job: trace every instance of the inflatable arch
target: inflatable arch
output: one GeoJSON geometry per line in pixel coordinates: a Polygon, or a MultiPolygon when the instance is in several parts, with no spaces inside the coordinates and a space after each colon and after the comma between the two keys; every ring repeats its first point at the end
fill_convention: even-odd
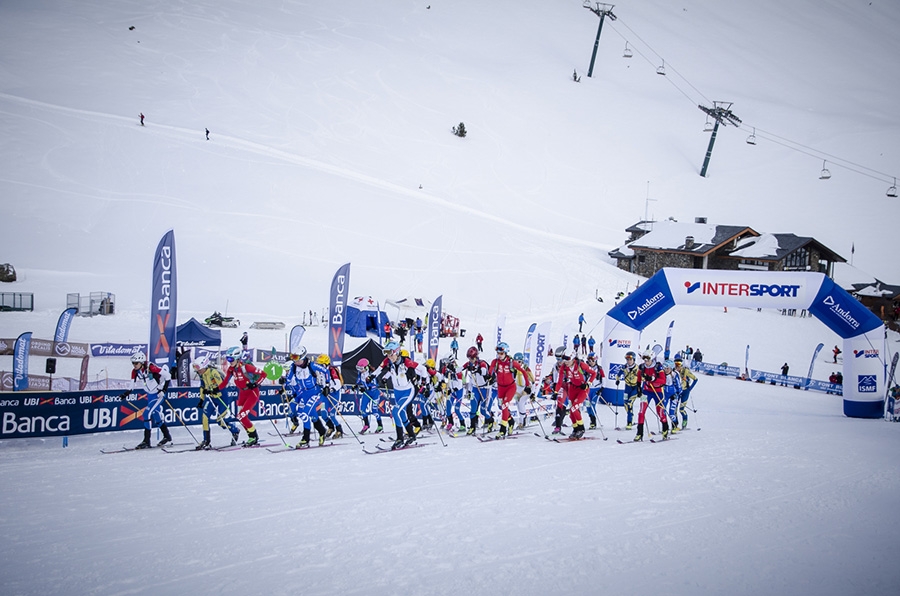
{"type": "Polygon", "coordinates": [[[882,321],[824,274],[807,272],[774,272],[663,268],[608,312],[605,318],[604,341],[601,360],[605,371],[609,371],[603,387],[603,396],[609,403],[622,405],[624,391],[615,387],[614,374],[624,365],[626,353],[630,350],[640,353],[641,331],[675,305],[722,306],[786,309],[805,309],[842,338],[844,359],[843,411],[847,417],[878,418],[883,416],[885,385],[885,331],[882,321]]]}

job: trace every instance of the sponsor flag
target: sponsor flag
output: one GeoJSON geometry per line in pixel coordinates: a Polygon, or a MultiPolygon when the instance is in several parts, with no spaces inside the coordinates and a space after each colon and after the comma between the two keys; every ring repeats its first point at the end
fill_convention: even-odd
{"type": "Polygon", "coordinates": [[[69,330],[72,322],[77,312],[77,308],[70,308],[63,311],[59,317],[54,338],[55,343],[63,343],[67,342],[69,330]]]}
{"type": "Polygon", "coordinates": [[[89,357],[85,356],[82,360],[80,371],[79,386],[79,390],[82,391],[87,387],[88,379],[89,357]]]}
{"type": "Polygon", "coordinates": [[[13,356],[13,391],[23,391],[28,389],[28,362],[32,332],[25,332],[18,337],[14,345],[13,356]]]}
{"type": "Polygon", "coordinates": [[[432,359],[436,362],[438,361],[439,344],[442,315],[442,295],[435,299],[431,306],[428,318],[428,327],[427,331],[428,335],[428,357],[432,359]]]}
{"type": "Polygon", "coordinates": [[[329,305],[329,321],[328,354],[333,364],[339,367],[343,357],[343,346],[345,335],[345,320],[347,300],[349,285],[350,263],[346,263],[339,268],[335,274],[331,285],[329,305]]]}
{"type": "Polygon", "coordinates": [[[176,261],[174,231],[170,230],[160,240],[154,257],[152,275],[150,340],[149,345],[150,352],[148,360],[161,366],[170,366],[175,365],[177,292],[176,281],[176,261]]]}
{"type": "Polygon", "coordinates": [[[496,339],[495,346],[499,344],[502,340],[503,332],[505,326],[506,314],[499,314],[497,320],[496,335],[496,339]]]}
{"type": "Polygon", "coordinates": [[[302,339],[306,329],[301,325],[295,325],[291,330],[289,338],[289,353],[296,353],[302,345],[302,339]]]}
{"type": "Polygon", "coordinates": [[[670,351],[671,341],[674,323],[674,320],[670,322],[667,330],[667,334],[665,343],[664,354],[664,359],[668,360],[670,356],[670,351]]]}
{"type": "Polygon", "coordinates": [[[535,362],[534,373],[535,381],[539,384],[542,378],[541,374],[543,363],[548,345],[548,339],[551,327],[551,322],[545,322],[538,325],[534,333],[535,362]]]}
{"type": "Polygon", "coordinates": [[[813,372],[814,367],[816,359],[818,355],[824,346],[824,344],[820,343],[815,350],[811,361],[808,373],[806,380],[805,378],[804,390],[808,390],[813,372]]]}
{"type": "Polygon", "coordinates": [[[529,327],[526,334],[523,350],[523,354],[525,359],[526,366],[531,367],[531,348],[532,340],[537,324],[533,322],[529,327]]]}
{"type": "Polygon", "coordinates": [[[746,378],[749,378],[749,367],[748,369],[749,361],[749,357],[750,347],[749,343],[746,347],[745,354],[745,359],[744,374],[746,378]]]}

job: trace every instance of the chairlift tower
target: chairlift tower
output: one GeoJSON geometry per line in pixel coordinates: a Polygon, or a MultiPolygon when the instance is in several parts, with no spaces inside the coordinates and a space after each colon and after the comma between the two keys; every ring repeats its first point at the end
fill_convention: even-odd
{"type": "Polygon", "coordinates": [[[711,136],[700,175],[706,177],[709,163],[716,138],[719,125],[721,124],[726,125],[730,124],[737,127],[741,124],[741,119],[734,115],[731,110],[732,102],[724,102],[714,101],[712,109],[702,105],[698,105],[699,108],[715,121],[712,129],[711,136]]]}
{"type": "Polygon", "coordinates": [[[592,4],[590,0],[583,0],[583,7],[589,10],[600,17],[600,21],[594,45],[589,68],[586,76],[591,77],[598,49],[601,33],[605,18],[608,17],[614,21],[617,17],[611,12],[615,5],[596,2],[592,4]]]}

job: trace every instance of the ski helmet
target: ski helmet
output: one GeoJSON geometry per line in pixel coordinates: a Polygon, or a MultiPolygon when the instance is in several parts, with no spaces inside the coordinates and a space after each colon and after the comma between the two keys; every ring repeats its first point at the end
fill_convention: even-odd
{"type": "Polygon", "coordinates": [[[369,362],[366,358],[362,358],[357,362],[356,367],[357,371],[361,372],[367,369],[369,362]]]}
{"type": "Polygon", "coordinates": [[[674,368],[674,364],[672,360],[666,360],[664,363],[664,367],[669,369],[674,368]]]}
{"type": "Polygon", "coordinates": [[[479,353],[477,347],[473,346],[469,348],[468,347],[466,354],[467,358],[477,358],[479,353]]]}
{"type": "Polygon", "coordinates": [[[633,360],[637,357],[636,356],[635,352],[631,351],[628,351],[625,356],[626,359],[630,359],[629,358],[633,360]]]}
{"type": "Polygon", "coordinates": [[[587,356],[587,360],[590,362],[591,361],[596,361],[597,357],[595,353],[594,352],[590,352],[587,356]]]}
{"type": "Polygon", "coordinates": [[[137,363],[142,364],[146,362],[146,355],[142,352],[135,352],[131,357],[131,361],[133,364],[137,363]]]}
{"type": "Polygon", "coordinates": [[[395,354],[399,349],[399,344],[395,341],[389,341],[383,348],[383,355],[387,356],[395,354]]]}
{"type": "Polygon", "coordinates": [[[496,352],[501,352],[508,353],[509,349],[508,343],[504,342],[499,342],[496,348],[496,352]]]}
{"type": "Polygon", "coordinates": [[[674,363],[678,363],[683,362],[683,357],[679,354],[674,356],[674,363]]]}
{"type": "Polygon", "coordinates": [[[407,349],[401,349],[400,352],[400,356],[403,358],[409,358],[410,355],[407,349]]]}
{"type": "Polygon", "coordinates": [[[240,347],[235,346],[227,349],[225,353],[225,360],[230,363],[239,360],[241,355],[241,351],[242,351],[240,347]]]}
{"type": "Polygon", "coordinates": [[[655,356],[654,352],[648,350],[643,353],[642,358],[644,359],[648,359],[652,360],[656,357],[655,356]]]}
{"type": "Polygon", "coordinates": [[[329,356],[328,355],[323,353],[324,354],[319,354],[316,359],[317,363],[323,366],[327,366],[330,365],[331,361],[329,356]]]}
{"type": "Polygon", "coordinates": [[[199,357],[194,361],[193,366],[198,371],[206,369],[209,365],[209,360],[208,356],[204,355],[199,357]]]}
{"type": "Polygon", "coordinates": [[[306,347],[300,346],[290,352],[290,359],[294,361],[299,361],[306,357],[307,352],[306,347]]]}
{"type": "Polygon", "coordinates": [[[513,359],[518,362],[520,362],[520,363],[525,361],[524,354],[520,352],[518,352],[514,354],[513,359]]]}
{"type": "Polygon", "coordinates": [[[563,346],[559,346],[555,351],[554,356],[558,359],[567,359],[568,357],[566,353],[566,348],[563,346]]]}
{"type": "Polygon", "coordinates": [[[434,360],[435,359],[429,358],[424,363],[427,368],[435,369],[436,368],[436,364],[434,360]]]}

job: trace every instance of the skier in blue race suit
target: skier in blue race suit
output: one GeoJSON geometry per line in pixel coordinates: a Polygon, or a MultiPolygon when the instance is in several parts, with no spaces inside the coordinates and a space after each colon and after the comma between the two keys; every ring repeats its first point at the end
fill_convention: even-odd
{"type": "Polygon", "coordinates": [[[358,375],[357,380],[357,390],[360,397],[360,415],[363,421],[363,426],[359,434],[364,434],[370,430],[369,417],[374,414],[377,428],[372,432],[379,433],[383,431],[381,411],[383,396],[377,385],[372,369],[367,358],[362,358],[357,363],[356,367],[358,375]]]}
{"type": "Polygon", "coordinates": [[[290,354],[291,364],[285,378],[285,390],[291,397],[289,404],[293,424],[291,431],[295,432],[301,422],[303,426],[303,436],[297,448],[309,447],[311,430],[314,425],[319,435],[318,441],[321,446],[324,442],[326,430],[319,417],[320,412],[323,408],[321,390],[316,381],[316,374],[326,374],[327,370],[309,359],[307,351],[303,346],[290,354]]]}
{"type": "Polygon", "coordinates": [[[171,377],[168,366],[159,367],[154,363],[147,363],[146,355],[142,352],[137,352],[131,358],[133,368],[131,376],[132,384],[130,389],[121,394],[120,399],[127,398],[134,390],[145,390],[148,403],[143,412],[144,437],[142,442],[134,448],[143,449],[150,447],[151,423],[157,426],[163,432],[163,438],[156,446],[163,446],[173,441],[166,425],[161,416],[161,409],[171,377]]]}

